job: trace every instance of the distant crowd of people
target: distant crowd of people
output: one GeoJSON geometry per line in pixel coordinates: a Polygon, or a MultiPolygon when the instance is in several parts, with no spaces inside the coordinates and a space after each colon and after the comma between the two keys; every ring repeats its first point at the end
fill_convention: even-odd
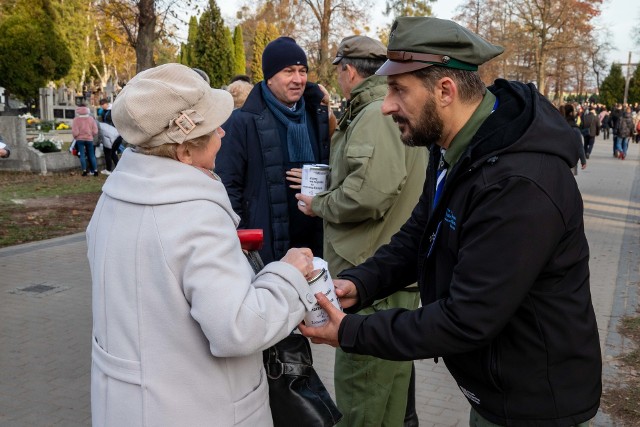
{"type": "Polygon", "coordinates": [[[612,156],[623,161],[627,156],[629,143],[640,143],[640,104],[617,104],[610,108],[601,104],[586,103],[582,104],[576,103],[561,105],[560,110],[571,125],[579,130],[583,139],[583,148],[587,160],[590,156],[596,137],[602,133],[604,141],[612,138],[612,156]]]}

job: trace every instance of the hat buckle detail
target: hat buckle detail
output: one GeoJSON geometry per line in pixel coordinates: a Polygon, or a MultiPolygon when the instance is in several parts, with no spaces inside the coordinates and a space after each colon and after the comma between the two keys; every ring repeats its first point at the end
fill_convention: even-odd
{"type": "Polygon", "coordinates": [[[190,133],[192,133],[198,124],[202,123],[205,119],[196,110],[182,110],[180,116],[170,121],[168,130],[166,132],[167,137],[176,143],[184,143],[190,133]]]}
{"type": "Polygon", "coordinates": [[[194,110],[188,111],[182,111],[180,116],[173,121],[178,128],[186,135],[190,134],[196,127],[196,123],[188,116],[184,113],[189,113],[194,110]]]}

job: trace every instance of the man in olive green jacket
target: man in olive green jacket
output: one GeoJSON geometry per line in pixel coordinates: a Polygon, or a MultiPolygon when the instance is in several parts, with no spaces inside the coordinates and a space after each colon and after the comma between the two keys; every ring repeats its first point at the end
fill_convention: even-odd
{"type": "MultiPolygon", "coordinates": [[[[329,190],[312,197],[298,194],[299,209],[308,215],[322,217],[324,221],[324,257],[328,263],[330,272],[335,277],[343,270],[360,264],[373,254],[381,245],[386,244],[407,220],[421,193],[425,178],[428,153],[424,147],[407,147],[402,143],[397,125],[390,116],[382,116],[381,105],[387,91],[386,78],[373,75],[386,59],[386,49],[382,43],[364,36],[349,36],[342,41],[333,64],[337,65],[338,82],[344,95],[350,102],[332,138],[330,158],[331,173],[329,190]]],[[[354,354],[348,354],[337,348],[334,375],[337,404],[344,416],[340,426],[353,427],[403,426],[412,362],[395,362],[354,354]]],[[[418,288],[410,287],[381,300],[360,313],[367,314],[390,308],[417,309],[419,302],[418,288]]]]}

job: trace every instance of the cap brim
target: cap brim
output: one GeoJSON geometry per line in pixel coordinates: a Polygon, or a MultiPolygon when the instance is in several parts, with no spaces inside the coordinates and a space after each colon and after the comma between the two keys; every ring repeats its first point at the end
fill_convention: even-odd
{"type": "Polygon", "coordinates": [[[336,58],[332,61],[332,65],[336,65],[344,58],[341,56],[336,56],[336,58]]]}
{"type": "Polygon", "coordinates": [[[224,124],[230,116],[233,110],[234,106],[233,98],[230,93],[225,90],[211,88],[211,93],[209,97],[207,109],[208,111],[204,117],[210,122],[207,127],[211,128],[210,131],[211,132],[224,124]]]}
{"type": "Polygon", "coordinates": [[[426,68],[435,64],[413,61],[399,62],[388,60],[374,73],[377,75],[386,76],[406,73],[425,68],[426,68]]]}

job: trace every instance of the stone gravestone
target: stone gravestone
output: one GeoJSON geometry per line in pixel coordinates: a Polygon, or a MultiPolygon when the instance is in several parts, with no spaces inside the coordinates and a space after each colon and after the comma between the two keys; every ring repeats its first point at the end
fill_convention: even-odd
{"type": "Polygon", "coordinates": [[[75,115],[77,97],[74,88],[69,88],[63,83],[60,87],[56,89],[51,85],[45,88],[40,88],[40,102],[41,120],[63,122],[70,125],[75,115]]]}
{"type": "Polygon", "coordinates": [[[55,101],[54,98],[54,91],[52,87],[47,87],[43,88],[39,88],[39,94],[40,116],[41,120],[50,121],[54,120],[53,109],[55,101]]]}

